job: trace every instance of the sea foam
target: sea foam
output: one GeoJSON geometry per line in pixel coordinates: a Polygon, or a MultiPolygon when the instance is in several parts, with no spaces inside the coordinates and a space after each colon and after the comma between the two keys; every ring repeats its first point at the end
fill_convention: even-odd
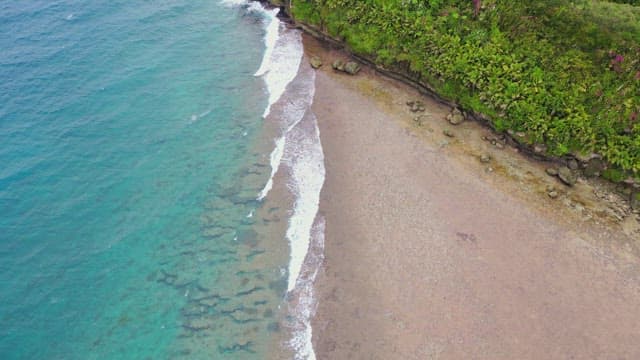
{"type": "Polygon", "coordinates": [[[265,36],[265,53],[260,66],[254,75],[263,77],[268,90],[268,104],[263,114],[264,119],[268,116],[271,110],[272,105],[278,101],[284,92],[288,84],[296,77],[303,55],[303,49],[301,36],[299,31],[284,28],[285,27],[277,17],[279,10],[275,9],[268,12],[269,20],[265,36]]]}
{"type": "Polygon", "coordinates": [[[286,29],[283,23],[278,19],[279,8],[266,9],[258,1],[236,0],[223,0],[222,3],[228,6],[245,7],[248,12],[256,12],[263,15],[266,26],[264,38],[265,50],[260,66],[253,76],[263,77],[268,90],[268,104],[263,114],[263,119],[269,115],[272,105],[277,102],[284,92],[288,84],[295,78],[302,59],[303,49],[301,37],[298,31],[286,29]]]}
{"type": "MultiPolygon", "coordinates": [[[[275,46],[269,50],[270,36],[268,30],[265,40],[267,46],[261,67],[256,74],[262,74],[269,93],[269,101],[264,113],[265,118],[270,112],[272,105],[279,100],[289,84],[294,80],[300,67],[303,54],[302,39],[299,31],[285,28],[280,29],[279,21],[276,17],[273,21],[278,21],[278,34],[280,34],[275,42],[275,46]]],[[[287,139],[287,134],[302,118],[312,101],[314,88],[313,83],[314,79],[311,79],[296,92],[295,98],[290,99],[284,106],[280,117],[282,132],[275,141],[275,146],[270,156],[271,175],[265,186],[258,195],[258,200],[264,199],[273,186],[273,177],[277,173],[287,139]]],[[[273,22],[268,25],[273,26],[273,22]]]]}
{"type": "Polygon", "coordinates": [[[316,302],[313,291],[313,284],[323,259],[324,229],[324,219],[318,215],[320,194],[325,177],[324,157],[317,120],[311,109],[315,91],[315,72],[309,67],[301,67],[298,76],[289,86],[285,95],[287,102],[277,109],[283,113],[279,118],[284,132],[285,146],[280,166],[289,174],[287,185],[289,190],[295,197],[292,213],[285,236],[290,244],[290,255],[287,286],[288,298],[292,300],[290,306],[292,338],[288,344],[295,352],[295,359],[315,359],[312,343],[312,329],[310,321],[315,313],[316,302]]]}
{"type": "Polygon", "coordinates": [[[290,347],[295,351],[294,359],[298,360],[315,360],[315,354],[312,342],[312,332],[311,320],[315,314],[317,309],[317,301],[314,295],[314,283],[319,270],[324,260],[324,249],[325,219],[321,216],[317,216],[311,232],[311,240],[308,253],[305,259],[305,266],[298,279],[293,303],[290,309],[293,316],[292,326],[293,336],[289,343],[290,347]]]}
{"type": "Polygon", "coordinates": [[[313,291],[313,284],[323,259],[324,239],[324,219],[318,215],[320,194],[325,178],[324,156],[316,117],[311,111],[315,88],[315,73],[310,67],[301,67],[303,52],[301,33],[297,30],[286,28],[277,17],[278,9],[266,10],[255,3],[251,5],[246,1],[236,0],[226,0],[226,4],[246,6],[248,11],[264,11],[266,28],[264,40],[265,44],[265,52],[259,68],[254,75],[262,77],[265,82],[269,97],[263,117],[279,122],[280,131],[274,142],[274,148],[270,155],[271,174],[266,184],[258,196],[258,200],[263,200],[272,188],[274,177],[281,167],[285,167],[289,176],[287,186],[295,198],[292,212],[285,235],[290,245],[290,260],[288,266],[287,292],[295,299],[295,305],[291,307],[293,336],[289,344],[295,352],[295,359],[316,360],[312,344],[312,328],[310,322],[315,312],[316,304],[313,291]],[[285,94],[285,90],[292,95],[271,114],[272,106],[285,94]]]}
{"type": "Polygon", "coordinates": [[[285,140],[285,136],[282,136],[275,140],[275,147],[270,155],[270,159],[271,173],[269,178],[266,184],[259,194],[257,198],[258,202],[259,201],[263,200],[271,189],[273,185],[273,179],[279,168],[279,165],[281,161],[284,150],[285,140]]]}
{"type": "Polygon", "coordinates": [[[287,229],[286,236],[290,244],[291,253],[288,282],[288,292],[292,291],[296,286],[296,282],[300,274],[309,247],[313,222],[318,211],[320,194],[325,178],[324,157],[319,135],[319,131],[315,117],[312,113],[307,113],[306,119],[288,133],[289,141],[285,149],[284,159],[291,173],[291,178],[288,185],[291,192],[296,195],[293,212],[287,229]]]}

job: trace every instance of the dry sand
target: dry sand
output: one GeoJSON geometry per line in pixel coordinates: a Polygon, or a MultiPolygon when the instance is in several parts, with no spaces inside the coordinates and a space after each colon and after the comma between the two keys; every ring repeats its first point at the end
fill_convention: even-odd
{"type": "MultiPolygon", "coordinates": [[[[425,99],[429,122],[416,128],[404,103],[420,96],[412,90],[365,70],[356,77],[336,74],[326,64],[317,74],[313,111],[317,114],[324,149],[327,176],[321,197],[320,211],[326,218],[325,262],[317,283],[318,311],[314,320],[314,343],[318,359],[640,359],[640,272],[635,240],[628,236],[638,229],[633,222],[625,235],[620,225],[596,226],[607,219],[593,216],[578,199],[582,188],[568,189],[544,174],[544,166],[526,160],[513,149],[496,150],[479,139],[487,131],[474,123],[452,128],[443,120],[449,109],[425,99]],[[558,187],[559,199],[549,200],[544,189],[551,184],[558,187]],[[494,158],[489,164],[478,161],[478,155],[485,151],[494,158]],[[441,134],[446,127],[455,133],[455,139],[441,134]]],[[[307,38],[307,51],[329,62],[337,53],[329,53],[307,38]]]]}

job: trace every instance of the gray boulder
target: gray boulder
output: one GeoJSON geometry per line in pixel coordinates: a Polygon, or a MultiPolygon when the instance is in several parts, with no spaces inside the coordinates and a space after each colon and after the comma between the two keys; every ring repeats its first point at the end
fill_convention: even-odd
{"type": "Polygon", "coordinates": [[[558,176],[560,180],[564,183],[569,186],[574,186],[577,181],[577,175],[571,170],[567,167],[561,167],[558,171],[558,176]]]}
{"type": "Polygon", "coordinates": [[[321,59],[319,57],[315,56],[314,55],[309,61],[312,68],[316,69],[320,68],[323,64],[321,59]]]}
{"type": "Polygon", "coordinates": [[[334,70],[341,71],[345,71],[345,64],[342,60],[338,59],[332,63],[332,67],[334,70]]]}
{"type": "Polygon", "coordinates": [[[344,71],[349,74],[351,75],[355,75],[361,70],[361,66],[358,63],[354,62],[347,62],[344,66],[344,71]]]}
{"type": "Polygon", "coordinates": [[[547,174],[554,177],[558,175],[558,169],[554,168],[548,168],[545,170],[547,174]]]}
{"type": "Polygon", "coordinates": [[[424,103],[420,101],[408,101],[407,104],[408,105],[411,112],[424,112],[426,109],[424,103]]]}
{"type": "Polygon", "coordinates": [[[454,109],[448,116],[447,114],[447,120],[450,124],[454,125],[458,125],[465,121],[465,119],[462,113],[458,109],[454,109]]]}
{"type": "Polygon", "coordinates": [[[584,171],[585,176],[590,177],[597,177],[601,175],[605,168],[605,163],[601,158],[595,157],[586,162],[585,168],[584,171]]]}
{"type": "Polygon", "coordinates": [[[631,195],[630,205],[631,207],[634,211],[639,211],[640,209],[640,192],[637,192],[631,195]]]}

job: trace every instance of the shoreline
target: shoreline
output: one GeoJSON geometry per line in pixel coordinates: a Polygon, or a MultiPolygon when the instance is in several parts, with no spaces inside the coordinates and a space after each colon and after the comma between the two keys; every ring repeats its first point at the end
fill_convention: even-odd
{"type": "Polygon", "coordinates": [[[640,318],[640,274],[638,244],[630,237],[640,233],[634,213],[617,222],[615,211],[607,212],[613,202],[601,200],[594,192],[608,192],[582,181],[570,189],[543,173],[546,164],[528,159],[512,146],[500,150],[480,137],[495,136],[473,121],[454,127],[443,121],[450,109],[423,97],[415,89],[383,77],[365,67],[357,77],[334,73],[327,64],[344,55],[305,35],[305,53],[321,57],[325,65],[317,72],[313,109],[318,119],[328,175],[320,199],[320,212],[326,218],[325,261],[315,287],[320,308],[313,322],[313,339],[318,359],[363,358],[540,358],[640,356],[640,350],[634,344],[640,328],[629,319],[640,318]],[[428,118],[418,126],[404,103],[418,98],[426,104],[428,118]],[[548,186],[553,186],[559,194],[557,200],[548,198],[548,186]],[[487,153],[489,162],[478,160],[487,153]],[[454,137],[442,135],[445,129],[454,137]]]}
{"type": "Polygon", "coordinates": [[[273,137],[267,160],[270,167],[269,177],[256,199],[261,205],[258,216],[270,224],[273,210],[277,217],[280,212],[287,221],[276,227],[280,230],[268,237],[274,240],[286,240],[288,255],[286,267],[281,269],[283,298],[279,306],[278,326],[274,328],[275,336],[280,345],[264,356],[271,358],[315,359],[312,341],[311,317],[315,311],[313,284],[323,256],[324,228],[322,217],[318,215],[319,196],[324,180],[323,154],[318,131],[317,120],[311,110],[314,95],[315,73],[308,65],[302,42],[302,31],[289,27],[280,14],[280,9],[270,7],[265,4],[246,1],[247,11],[260,11],[266,16],[264,41],[266,49],[260,66],[254,75],[264,80],[268,97],[268,104],[263,114],[265,132],[273,137]]]}

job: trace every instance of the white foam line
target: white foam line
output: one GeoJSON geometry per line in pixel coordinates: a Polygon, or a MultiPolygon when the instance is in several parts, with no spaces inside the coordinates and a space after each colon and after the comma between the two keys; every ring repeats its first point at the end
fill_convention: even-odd
{"type": "MultiPolygon", "coordinates": [[[[295,290],[298,299],[295,314],[297,325],[290,343],[295,352],[295,360],[316,360],[312,342],[312,328],[310,322],[316,310],[316,303],[313,292],[313,284],[323,258],[324,238],[324,219],[319,219],[314,227],[314,221],[318,212],[320,192],[324,183],[325,175],[324,158],[317,121],[312,113],[305,115],[310,108],[314,94],[315,73],[311,72],[306,82],[301,84],[303,88],[297,90],[291,102],[282,106],[282,133],[275,141],[275,147],[270,155],[271,174],[267,183],[258,196],[258,200],[264,199],[273,186],[273,179],[281,164],[285,160],[291,172],[289,187],[296,197],[293,210],[286,233],[291,253],[288,268],[287,292],[291,293],[295,290]],[[305,119],[312,123],[300,123],[305,119]],[[303,272],[303,264],[307,266],[303,272]]],[[[259,68],[254,75],[262,77],[265,82],[269,96],[267,106],[263,114],[263,119],[269,115],[272,107],[281,97],[290,83],[296,78],[302,61],[303,51],[301,35],[298,31],[285,29],[277,17],[278,9],[268,10],[256,3],[245,0],[223,0],[223,3],[232,6],[246,6],[249,11],[261,11],[266,15],[265,52],[259,68]]]]}
{"type": "Polygon", "coordinates": [[[258,1],[239,0],[222,0],[222,4],[233,7],[246,7],[247,12],[259,12],[265,16],[266,29],[264,38],[265,50],[259,69],[255,72],[254,76],[262,76],[267,86],[268,95],[268,104],[263,114],[263,119],[269,115],[272,105],[277,102],[284,92],[287,86],[295,77],[301,62],[303,53],[302,40],[300,35],[297,31],[285,29],[281,22],[278,18],[279,8],[269,9],[264,8],[258,1]]]}
{"type": "Polygon", "coordinates": [[[249,0],[222,0],[221,3],[228,6],[233,7],[235,7],[249,5],[249,0]]]}
{"type": "Polygon", "coordinates": [[[318,216],[312,229],[311,234],[311,240],[308,255],[305,260],[305,268],[297,282],[296,290],[297,300],[292,310],[295,320],[293,327],[293,336],[289,343],[291,347],[295,352],[294,359],[299,360],[315,360],[315,353],[313,347],[312,338],[313,330],[311,324],[311,320],[315,314],[317,309],[317,300],[315,299],[314,288],[315,279],[324,259],[324,244],[325,220],[322,216],[318,216]]]}
{"type": "Polygon", "coordinates": [[[256,200],[260,201],[264,199],[267,195],[271,189],[273,185],[273,179],[279,168],[280,163],[284,152],[286,138],[287,137],[283,136],[275,140],[275,147],[270,156],[271,173],[269,178],[266,184],[259,194],[256,200]]]}
{"type": "Polygon", "coordinates": [[[309,114],[313,123],[313,133],[309,134],[299,127],[294,128],[291,132],[294,139],[288,149],[292,152],[287,154],[287,160],[291,170],[291,178],[290,189],[296,196],[293,213],[289,221],[286,236],[290,243],[291,255],[289,266],[288,291],[292,291],[296,286],[296,282],[300,274],[305,257],[309,248],[311,229],[319,207],[319,199],[325,176],[324,157],[320,140],[317,122],[313,114],[309,114]]]}
{"type": "MultiPolygon", "coordinates": [[[[300,32],[293,30],[285,30],[273,52],[270,61],[267,66],[269,70],[264,77],[267,87],[270,91],[269,96],[269,103],[263,116],[269,115],[271,106],[280,99],[286,88],[296,77],[302,58],[302,45],[300,32]]],[[[296,97],[282,107],[282,117],[284,132],[275,142],[275,147],[270,156],[271,174],[265,186],[259,194],[257,200],[262,200],[267,196],[273,185],[273,179],[279,168],[288,134],[303,117],[313,100],[314,92],[315,73],[312,73],[306,83],[302,84],[303,88],[296,93],[296,97]]]]}
{"type": "Polygon", "coordinates": [[[265,53],[261,64],[254,76],[261,76],[265,82],[268,93],[268,104],[263,114],[263,118],[266,118],[270,113],[272,105],[278,101],[284,92],[287,86],[296,76],[301,63],[303,53],[302,40],[298,31],[285,28],[277,17],[278,8],[270,11],[271,20],[267,28],[265,36],[265,53]]]}
{"type": "Polygon", "coordinates": [[[261,64],[259,68],[253,76],[261,76],[270,70],[271,66],[272,57],[273,51],[276,46],[277,41],[279,36],[279,32],[280,22],[276,15],[278,14],[279,10],[276,9],[275,11],[269,12],[270,18],[269,23],[267,27],[264,39],[265,45],[265,53],[262,60],[261,64]]]}

